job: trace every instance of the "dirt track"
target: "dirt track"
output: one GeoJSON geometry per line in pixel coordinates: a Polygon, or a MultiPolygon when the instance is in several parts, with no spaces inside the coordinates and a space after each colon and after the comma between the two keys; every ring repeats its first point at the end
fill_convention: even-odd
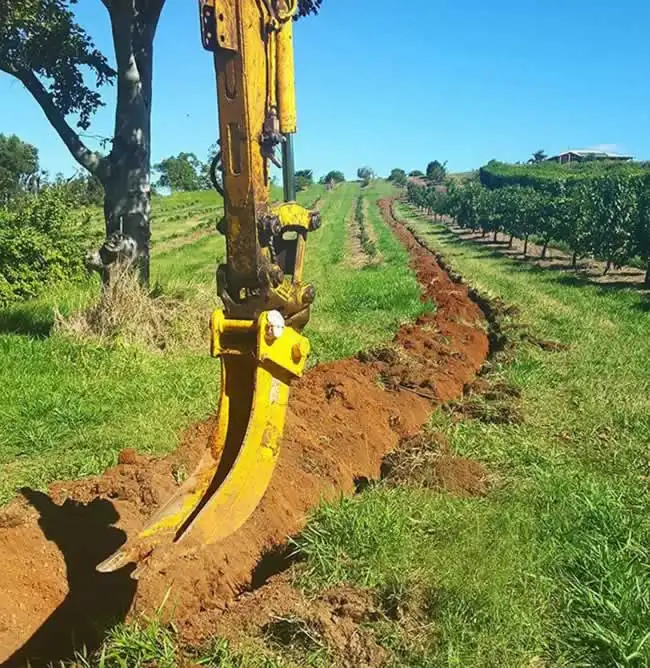
{"type": "Polygon", "coordinates": [[[167,604],[184,639],[195,644],[219,632],[220,618],[238,593],[258,586],[279,569],[278,547],[303,527],[306,511],[322,499],[355,492],[355,480],[379,477],[383,457],[398,446],[400,439],[418,434],[433,405],[461,396],[464,385],[471,380],[488,356],[488,340],[483,314],[467,293],[466,286],[453,283],[428,251],[419,246],[408,231],[393,220],[389,201],[381,201],[382,212],[411,254],[411,263],[423,288],[423,297],[436,303],[437,311],[401,328],[392,347],[361,357],[316,367],[294,386],[279,464],[265,497],[247,524],[231,538],[199,553],[183,555],[170,563],[154,562],[136,586],[126,570],[106,575],[95,573],[94,566],[114,550],[175,489],[177,473],[193,467],[211,434],[213,419],[188,430],[179,449],[167,458],[150,460],[125,452],[119,465],[99,477],[53,485],[48,495],[28,490],[0,516],[0,558],[3,579],[0,606],[0,661],[17,651],[6,665],[22,666],[28,657],[34,666],[70,655],[71,645],[95,647],[107,627],[129,614],[157,609],[171,587],[167,604]]]}

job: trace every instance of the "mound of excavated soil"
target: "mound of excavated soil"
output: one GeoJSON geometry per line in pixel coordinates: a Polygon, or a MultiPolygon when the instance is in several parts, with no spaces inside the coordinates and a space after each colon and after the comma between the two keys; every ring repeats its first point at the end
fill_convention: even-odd
{"type": "Polygon", "coordinates": [[[291,585],[291,575],[284,573],[274,577],[270,585],[252,592],[242,595],[218,621],[220,636],[237,644],[243,635],[247,638],[264,639],[266,645],[280,649],[297,648],[312,650],[326,648],[335,665],[344,668],[376,668],[385,664],[389,653],[378,644],[373,632],[365,627],[365,623],[377,621],[387,616],[379,604],[373,591],[341,586],[326,591],[313,598],[308,598],[291,585]]]}
{"type": "Polygon", "coordinates": [[[266,580],[274,568],[273,550],[304,526],[306,512],[323,498],[354,493],[357,478],[378,478],[383,457],[403,439],[415,435],[429,416],[432,404],[456,398],[485,361],[489,347],[483,315],[462,285],[454,284],[436,262],[392,216],[389,201],[383,201],[381,211],[410,252],[411,263],[423,287],[423,297],[436,303],[437,311],[401,328],[394,341],[395,355],[375,354],[316,367],[294,386],[279,463],[266,496],[244,527],[225,541],[195,553],[158,556],[136,584],[129,576],[130,567],[114,574],[98,574],[94,567],[142,525],[149,514],[175,490],[179,476],[194,467],[215,426],[213,418],[188,430],[179,449],[167,458],[150,459],[125,451],[118,465],[100,476],[51,486],[49,495],[27,489],[0,517],[0,562],[2,566],[2,595],[0,599],[0,661],[18,650],[6,665],[22,666],[28,657],[34,666],[69,655],[72,647],[95,646],[108,626],[132,613],[156,610],[165,599],[183,638],[195,643],[219,632],[219,617],[238,593],[266,580]]]}
{"type": "Polygon", "coordinates": [[[442,488],[458,496],[479,496],[487,493],[488,483],[488,472],[483,465],[478,462],[453,455],[444,436],[438,433],[427,435],[421,433],[402,442],[398,450],[390,453],[384,458],[382,466],[382,476],[387,482],[397,484],[413,484],[431,488],[442,488]]]}

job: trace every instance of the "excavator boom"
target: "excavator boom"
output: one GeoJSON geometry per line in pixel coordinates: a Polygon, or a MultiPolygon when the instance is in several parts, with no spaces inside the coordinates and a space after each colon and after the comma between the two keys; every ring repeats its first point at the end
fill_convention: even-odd
{"type": "Polygon", "coordinates": [[[155,551],[183,540],[187,544],[201,546],[219,541],[240,528],[258,505],[269,484],[278,456],[292,379],[302,376],[310,349],[308,340],[303,336],[315,290],[302,279],[307,234],[320,226],[319,215],[296,204],[292,136],[296,131],[292,21],[298,0],[199,0],[203,48],[213,53],[217,87],[220,151],[213,164],[213,182],[224,198],[224,216],[216,228],[226,236],[226,261],[217,269],[217,289],[224,308],[214,313],[211,322],[211,354],[221,360],[221,384],[217,426],[211,443],[194,471],[140,532],[96,568],[103,572],[114,571],[131,562],[137,562],[135,577],[155,551]],[[284,203],[270,203],[270,162],[283,169],[284,203]],[[222,171],[222,185],[216,172],[222,171]],[[280,148],[282,161],[275,154],[280,148]]]}

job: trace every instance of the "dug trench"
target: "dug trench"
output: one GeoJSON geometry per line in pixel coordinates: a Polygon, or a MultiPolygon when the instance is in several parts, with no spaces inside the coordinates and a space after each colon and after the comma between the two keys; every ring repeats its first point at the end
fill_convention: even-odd
{"type": "MultiPolygon", "coordinates": [[[[414,443],[435,406],[459,399],[485,363],[490,347],[486,315],[463,282],[454,282],[436,260],[392,214],[390,200],[379,201],[383,217],[409,251],[411,265],[422,288],[422,299],[436,304],[435,310],[400,328],[391,345],[353,358],[317,366],[294,384],[278,466],[263,500],[244,527],[222,543],[170,559],[168,554],[155,557],[137,582],[130,578],[131,566],[111,574],[98,574],[94,567],[116,549],[173,492],[182,476],[193,468],[210,439],[216,422],[213,417],[187,430],[177,451],[164,458],[146,458],[126,449],[117,465],[100,476],[51,485],[47,493],[26,489],[0,515],[0,561],[2,565],[2,596],[0,602],[0,660],[5,666],[42,665],[72,656],[73,649],[97,647],[113,623],[157,610],[164,601],[183,642],[196,645],[236,625],[238,607],[252,620],[251,604],[263,611],[274,600],[295,598],[282,574],[271,577],[284,567],[282,546],[303,527],[309,510],[323,500],[354,493],[359,481],[379,479],[386,456],[404,443],[414,443]]],[[[443,453],[437,460],[436,484],[463,495],[483,492],[485,471],[480,465],[443,453]]],[[[341,607],[341,593],[331,594],[341,607]]]]}

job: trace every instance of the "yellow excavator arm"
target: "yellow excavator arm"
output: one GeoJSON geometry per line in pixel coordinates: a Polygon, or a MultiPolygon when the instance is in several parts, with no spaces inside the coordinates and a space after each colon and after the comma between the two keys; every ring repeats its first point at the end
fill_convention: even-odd
{"type": "Polygon", "coordinates": [[[133,561],[139,564],[136,574],[156,549],[183,540],[202,546],[221,540],[241,527],[258,505],[269,484],[278,456],[292,378],[302,376],[309,351],[309,342],[301,333],[309,318],[315,290],[302,279],[307,233],[320,227],[319,213],[308,211],[296,203],[292,136],[296,131],[296,113],[292,21],[297,9],[297,0],[200,0],[202,45],[214,55],[218,99],[220,150],[213,164],[213,182],[224,197],[224,217],[217,227],[226,236],[227,258],[217,271],[217,290],[225,308],[214,313],[211,322],[211,353],[221,362],[221,384],[217,428],[210,446],[195,470],[139,533],[96,568],[103,572],[113,571],[133,561]],[[283,169],[284,203],[270,204],[270,162],[283,169]],[[282,162],[276,156],[276,149],[281,148],[282,162]],[[222,171],[222,186],[215,172],[222,171]]]}

